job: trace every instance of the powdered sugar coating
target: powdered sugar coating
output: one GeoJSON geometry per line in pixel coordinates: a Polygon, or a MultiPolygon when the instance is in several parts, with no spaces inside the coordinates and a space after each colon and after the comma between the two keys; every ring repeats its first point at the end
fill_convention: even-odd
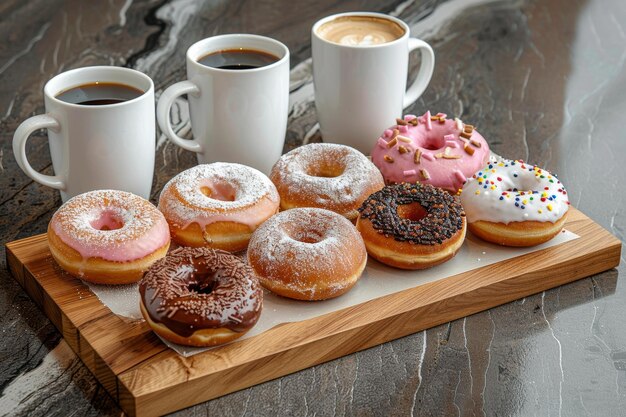
{"type": "Polygon", "coordinates": [[[164,187],[159,200],[159,209],[165,214],[168,221],[183,229],[195,222],[202,227],[212,223],[222,221],[246,224],[254,229],[258,223],[278,210],[279,200],[278,192],[270,180],[258,170],[241,164],[216,162],[216,163],[199,165],[182,172],[170,180],[164,187]],[[225,200],[209,197],[202,190],[210,189],[212,195],[217,195],[225,200]],[[232,197],[234,201],[227,201],[232,197]]]}
{"type": "Polygon", "coordinates": [[[323,283],[325,289],[331,287],[333,293],[341,293],[349,283],[342,282],[348,277],[352,276],[365,261],[367,257],[363,240],[353,224],[344,217],[328,210],[313,208],[296,208],[281,212],[262,224],[252,236],[248,250],[248,261],[262,281],[267,280],[277,281],[295,291],[314,296],[318,282],[314,281],[314,277],[331,277],[332,282],[323,283]]]}
{"type": "Polygon", "coordinates": [[[51,219],[50,227],[64,243],[81,254],[84,259],[93,258],[101,258],[108,261],[125,262],[143,258],[170,242],[169,229],[164,217],[150,202],[131,193],[113,190],[97,190],[78,195],[61,206],[51,219]],[[113,230],[100,230],[103,226],[114,227],[122,226],[113,230]]]}
{"type": "Polygon", "coordinates": [[[356,209],[370,194],[380,189],[385,185],[380,172],[365,155],[354,149],[343,145],[323,143],[316,143],[299,147],[282,156],[273,168],[270,177],[276,186],[281,197],[282,208],[301,207],[310,207],[325,208],[354,219],[357,215],[356,209]]]}

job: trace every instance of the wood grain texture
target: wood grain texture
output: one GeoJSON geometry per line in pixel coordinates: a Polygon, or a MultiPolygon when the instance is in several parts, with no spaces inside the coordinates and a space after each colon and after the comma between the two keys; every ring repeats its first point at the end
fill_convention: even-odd
{"type": "Polygon", "coordinates": [[[612,268],[620,262],[621,242],[580,212],[572,208],[566,227],[581,237],[560,245],[446,278],[305,321],[283,324],[254,337],[185,359],[167,348],[157,339],[144,322],[130,322],[111,313],[79,280],[62,273],[50,256],[44,234],[7,244],[7,262],[13,275],[64,336],[70,346],[107,390],[128,414],[142,416],[161,415],[306,368],[462,317],[466,316],[612,268]]]}

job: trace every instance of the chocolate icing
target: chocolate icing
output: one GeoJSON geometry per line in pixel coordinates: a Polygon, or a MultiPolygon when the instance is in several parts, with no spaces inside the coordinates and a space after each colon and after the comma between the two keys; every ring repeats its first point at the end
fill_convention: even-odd
{"type": "Polygon", "coordinates": [[[442,189],[427,184],[415,183],[417,184],[402,183],[384,187],[383,189],[369,196],[359,209],[361,217],[370,220],[374,229],[387,237],[391,236],[397,241],[423,245],[433,245],[440,244],[445,240],[450,238],[463,227],[463,218],[465,214],[461,204],[453,197],[442,189]],[[418,203],[426,212],[425,217],[415,220],[400,217],[397,206],[418,203]]]}
{"type": "Polygon", "coordinates": [[[236,332],[243,332],[255,325],[261,313],[263,293],[258,280],[250,267],[237,257],[225,251],[202,248],[179,248],[169,253],[167,257],[155,263],[148,271],[140,282],[139,289],[143,303],[150,317],[154,322],[161,323],[174,332],[184,337],[190,337],[196,330],[219,328],[227,328],[236,332]]]}

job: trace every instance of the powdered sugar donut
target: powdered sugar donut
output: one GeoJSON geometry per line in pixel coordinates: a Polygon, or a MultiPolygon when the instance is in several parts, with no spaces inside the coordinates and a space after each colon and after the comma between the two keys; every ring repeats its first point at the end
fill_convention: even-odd
{"type": "Polygon", "coordinates": [[[465,124],[458,119],[450,120],[442,113],[432,116],[429,111],[422,116],[407,115],[402,119],[397,119],[397,124],[387,129],[379,139],[371,153],[373,163],[381,170],[386,183],[418,182],[428,184],[456,193],[470,177],[488,162],[490,154],[487,142],[471,125],[465,124]]]}
{"type": "Polygon", "coordinates": [[[148,201],[131,193],[111,190],[98,190],[79,195],[69,200],[59,208],[50,221],[47,233],[50,252],[61,268],[73,275],[90,282],[106,284],[124,284],[138,281],[146,270],[156,261],[165,256],[169,247],[170,239],[167,223],[161,213],[148,201]]]}
{"type": "Polygon", "coordinates": [[[336,297],[348,291],[357,281],[365,267],[367,256],[363,239],[350,221],[336,213],[327,210],[314,208],[296,208],[278,213],[267,221],[253,234],[247,253],[249,263],[264,287],[279,295],[300,300],[321,300],[336,297]]]}
{"type": "Polygon", "coordinates": [[[504,160],[490,163],[472,177],[464,186],[461,196],[461,202],[466,212],[469,230],[476,235],[488,241],[508,246],[529,246],[546,242],[556,235],[563,227],[569,207],[569,200],[564,186],[554,175],[536,166],[520,161],[504,160]]]}
{"type": "Polygon", "coordinates": [[[272,169],[270,176],[272,181],[276,186],[281,198],[281,209],[285,210],[297,207],[311,207],[324,208],[340,214],[352,221],[356,220],[358,209],[364,200],[371,194],[381,189],[384,185],[383,179],[377,168],[360,152],[350,147],[336,144],[318,143],[307,145],[297,148],[282,156],[272,169]]]}
{"type": "Polygon", "coordinates": [[[196,247],[204,246],[231,251],[238,251],[246,248],[252,233],[264,221],[279,210],[279,197],[275,187],[267,177],[256,169],[239,164],[218,162],[218,163],[199,165],[182,172],[170,180],[164,187],[159,199],[159,207],[169,224],[173,240],[182,245],[196,247]]]}

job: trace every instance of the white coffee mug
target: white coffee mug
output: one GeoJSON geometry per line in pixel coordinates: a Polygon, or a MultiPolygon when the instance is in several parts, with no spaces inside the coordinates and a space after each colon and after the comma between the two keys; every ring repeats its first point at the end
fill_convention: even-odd
{"type": "Polygon", "coordinates": [[[13,151],[18,165],[30,178],[39,183],[59,190],[63,201],[81,193],[98,189],[116,189],[130,192],[149,199],[153,179],[155,152],[155,110],[153,81],[147,75],[131,69],[111,66],[94,66],[75,69],[59,74],[47,82],[44,88],[45,114],[33,116],[20,124],[13,137],[13,151]],[[120,103],[100,105],[86,105],[69,103],[56,98],[59,94],[78,86],[103,82],[123,84],[144,92],[140,96],[120,103]],[[50,151],[55,175],[51,176],[42,174],[33,169],[26,156],[26,141],[35,130],[47,128],[50,151]]]}
{"type": "Polygon", "coordinates": [[[378,13],[360,12],[353,12],[334,15],[322,19],[315,23],[312,29],[312,47],[315,102],[323,140],[351,146],[368,155],[376,140],[386,128],[394,124],[397,117],[401,117],[403,109],[415,102],[421,95],[431,79],[434,67],[434,54],[432,48],[422,40],[410,37],[410,29],[406,23],[394,17],[378,13]],[[322,25],[335,19],[350,16],[362,16],[388,20],[400,26],[404,32],[401,37],[386,43],[371,45],[345,45],[332,42],[321,37],[318,31],[322,25]],[[421,50],[421,67],[414,81],[407,90],[406,85],[409,53],[415,50],[421,50]]]}
{"type": "Polygon", "coordinates": [[[284,144],[287,124],[289,93],[289,50],[285,45],[273,39],[261,36],[244,34],[230,34],[207,38],[196,43],[189,48],[186,55],[187,73],[188,80],[176,83],[165,90],[159,99],[157,109],[157,120],[162,131],[171,141],[184,149],[196,152],[199,164],[219,161],[241,163],[255,168],[267,174],[281,155],[284,144]],[[197,61],[212,53],[234,49],[247,49],[260,51],[274,55],[279,59],[268,65],[250,69],[222,69],[203,65],[197,61]],[[170,121],[170,110],[175,98],[187,93],[189,103],[191,123],[194,139],[183,139],[173,131],[170,121]]]}

